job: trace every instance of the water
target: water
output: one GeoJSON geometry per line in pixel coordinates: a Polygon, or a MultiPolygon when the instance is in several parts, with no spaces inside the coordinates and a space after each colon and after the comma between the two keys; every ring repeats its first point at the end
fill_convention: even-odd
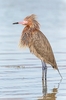
{"type": "Polygon", "coordinates": [[[0,100],[48,100],[49,97],[49,100],[66,100],[66,75],[65,77],[66,71],[65,72],[66,68],[66,33],[66,1],[64,0],[54,0],[56,1],[50,0],[32,0],[34,1],[28,0],[30,1],[24,0],[15,0],[17,1],[11,0],[6,0],[4,3],[4,0],[0,0],[0,41],[0,100]],[[40,25],[42,31],[46,36],[50,42],[51,46],[52,46],[57,63],[60,71],[63,77],[63,79],[60,83],[60,76],[59,76],[57,71],[53,70],[52,67],[48,66],[47,84],[46,89],[47,87],[47,92],[46,98],[44,97],[45,89],[42,84],[42,78],[41,80],[42,74],[41,64],[40,60],[30,53],[28,48],[20,50],[18,47],[18,44],[21,33],[24,27],[20,25],[14,25],[13,27],[12,23],[14,22],[23,20],[25,16],[32,14],[32,13],[36,14],[38,20],[41,25],[41,27],[40,25]],[[44,93],[43,91],[44,89],[44,93]]]}

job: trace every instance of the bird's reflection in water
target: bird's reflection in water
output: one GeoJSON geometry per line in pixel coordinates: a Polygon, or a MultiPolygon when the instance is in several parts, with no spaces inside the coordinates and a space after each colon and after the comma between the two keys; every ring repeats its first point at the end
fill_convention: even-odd
{"type": "Polygon", "coordinates": [[[56,95],[58,91],[58,89],[62,80],[61,79],[58,85],[58,87],[54,88],[56,87],[53,88],[51,93],[48,93],[47,88],[47,80],[42,80],[42,90],[43,96],[38,99],[39,100],[56,100],[56,95]]]}

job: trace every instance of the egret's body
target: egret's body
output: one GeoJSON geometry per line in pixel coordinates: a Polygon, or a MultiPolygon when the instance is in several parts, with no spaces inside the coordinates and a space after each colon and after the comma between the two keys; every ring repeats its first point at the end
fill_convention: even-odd
{"type": "Polygon", "coordinates": [[[47,69],[46,63],[51,65],[53,68],[57,69],[60,75],[61,77],[61,75],[57,66],[53,52],[51,46],[49,42],[45,36],[40,30],[39,25],[40,24],[36,21],[35,16],[33,13],[31,16],[27,16],[24,20],[23,22],[17,22],[12,24],[21,24],[25,25],[25,27],[22,32],[20,39],[20,46],[23,47],[25,46],[29,48],[31,53],[32,53],[38,57],[42,62],[42,80],[44,77],[44,70],[45,72],[45,77],[46,79],[47,69]]]}

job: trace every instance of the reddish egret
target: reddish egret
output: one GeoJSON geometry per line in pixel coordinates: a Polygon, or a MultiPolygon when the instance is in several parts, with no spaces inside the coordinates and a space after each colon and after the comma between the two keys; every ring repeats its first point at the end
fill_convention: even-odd
{"type": "Polygon", "coordinates": [[[36,15],[32,14],[33,15],[28,16],[21,22],[16,22],[12,24],[20,24],[25,25],[25,27],[22,32],[20,40],[20,45],[21,47],[25,47],[25,46],[29,48],[31,53],[33,53],[35,55],[41,60],[42,64],[42,80],[44,77],[44,73],[45,75],[45,80],[47,76],[47,68],[46,63],[51,65],[53,68],[57,69],[57,70],[59,73],[61,77],[62,77],[57,66],[53,52],[50,44],[46,37],[40,30],[39,24],[37,20],[36,19],[36,15]]]}

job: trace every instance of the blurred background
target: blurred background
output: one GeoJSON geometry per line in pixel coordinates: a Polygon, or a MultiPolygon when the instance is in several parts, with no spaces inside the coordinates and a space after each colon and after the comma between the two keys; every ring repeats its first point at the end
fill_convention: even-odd
{"type": "MultiPolygon", "coordinates": [[[[13,97],[14,98],[22,97],[24,99],[31,100],[29,99],[34,100],[38,98],[38,97],[42,95],[41,82],[41,61],[33,55],[31,54],[28,48],[24,49],[19,49],[19,47],[18,46],[21,33],[24,27],[25,26],[19,25],[13,25],[12,23],[14,22],[21,21],[27,16],[32,14],[36,14],[37,15],[37,19],[40,24],[40,29],[45,35],[48,39],[52,47],[55,57],[61,73],[64,78],[65,79],[66,79],[65,75],[66,65],[66,0],[27,0],[9,0],[3,1],[5,0],[0,0],[0,97],[9,98],[13,97]],[[31,81],[31,85],[30,83],[31,81]],[[30,85],[32,86],[29,86],[30,85]],[[31,88],[32,87],[34,88],[31,88]]],[[[48,81],[51,80],[58,78],[59,79],[58,73],[55,70],[53,71],[52,67],[49,67],[48,72],[48,81]]],[[[66,99],[66,97],[64,94],[66,93],[66,89],[64,89],[63,84],[65,85],[66,82],[64,81],[63,80],[59,94],[57,96],[57,100],[60,100],[60,95],[62,95],[61,99],[62,98],[66,99]],[[60,91],[63,90],[62,92],[60,91]]],[[[52,81],[53,83],[53,87],[49,86],[50,87],[49,89],[51,92],[51,88],[53,88],[59,82],[55,83],[57,81],[52,81]]]]}

